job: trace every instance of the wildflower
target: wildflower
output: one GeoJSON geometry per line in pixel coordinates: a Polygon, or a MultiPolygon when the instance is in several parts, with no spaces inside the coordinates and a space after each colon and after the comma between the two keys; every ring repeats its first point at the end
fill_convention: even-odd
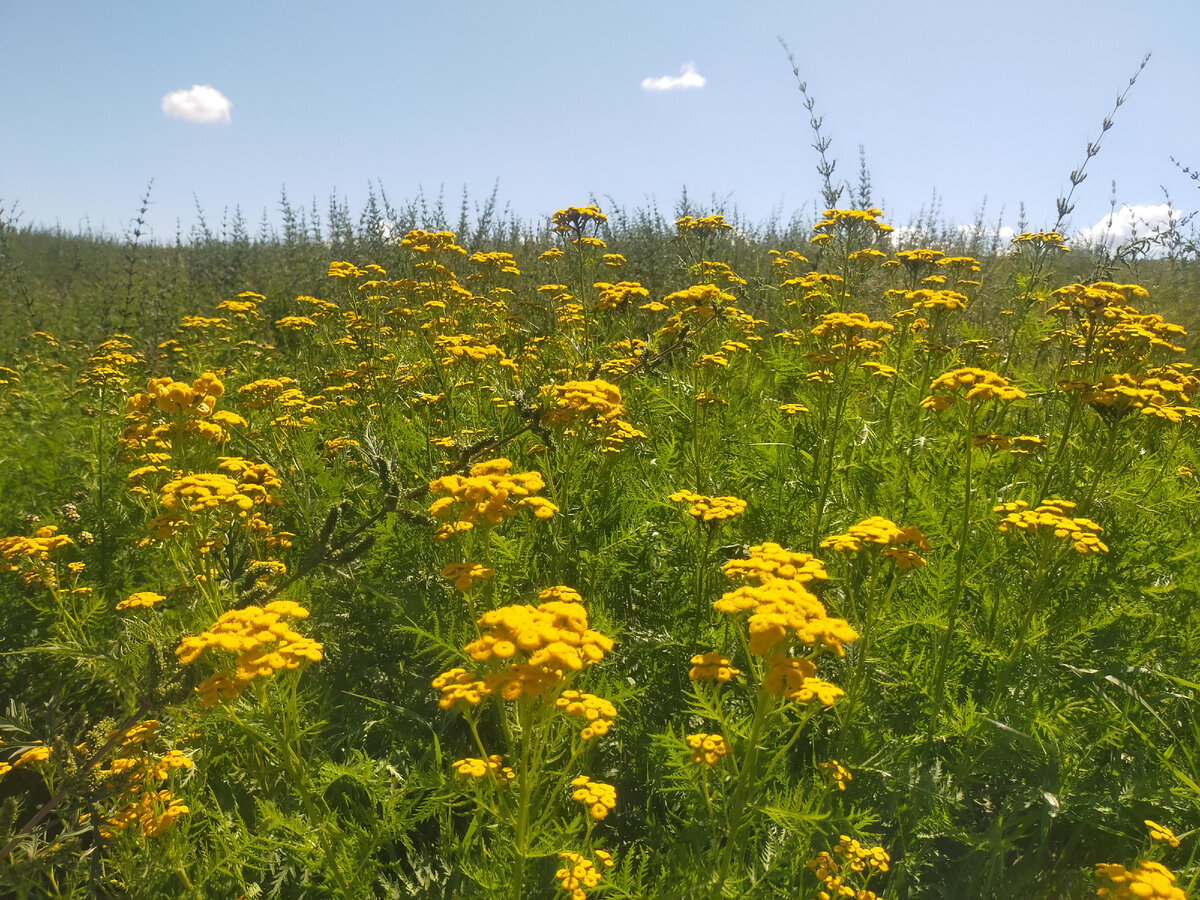
{"type": "Polygon", "coordinates": [[[810,660],[777,654],[768,657],[766,661],[767,667],[763,685],[767,693],[802,703],[816,700],[826,707],[832,706],[846,692],[831,683],[815,678],[816,667],[810,660]]]}
{"type": "Polygon", "coordinates": [[[745,501],[732,496],[711,497],[684,490],[672,494],[667,498],[672,502],[685,502],[691,504],[687,513],[705,524],[710,524],[732,518],[745,510],[747,505],[745,501]]]}
{"type": "Polygon", "coordinates": [[[1180,845],[1180,841],[1171,830],[1157,823],[1147,819],[1143,821],[1149,831],[1149,835],[1152,841],[1167,843],[1172,849],[1177,849],[1180,845]]]}
{"type": "Polygon", "coordinates": [[[564,425],[583,417],[592,427],[607,427],[624,412],[620,390],[616,385],[599,379],[588,381],[568,381],[560,385],[552,385],[546,394],[547,411],[543,416],[543,421],[552,425],[564,425]]]}
{"type": "Polygon", "coordinates": [[[1065,246],[1063,236],[1058,232],[1051,232],[1023,232],[1011,239],[1011,244],[1028,244],[1038,248],[1045,248],[1068,253],[1069,248],[1065,246]]]}
{"type": "Polygon", "coordinates": [[[569,207],[555,212],[552,217],[552,230],[559,232],[574,231],[579,234],[587,224],[592,223],[598,227],[600,223],[607,222],[607,217],[594,204],[583,207],[569,207]]]}
{"type": "Polygon", "coordinates": [[[887,556],[895,562],[898,570],[904,571],[925,566],[925,560],[909,548],[896,546],[902,544],[914,544],[918,549],[927,550],[930,546],[924,535],[914,525],[902,528],[884,517],[875,516],[850,527],[845,534],[834,535],[822,541],[819,547],[837,552],[859,552],[866,547],[882,548],[883,555],[887,556]]]}
{"type": "Polygon", "coordinates": [[[809,412],[809,409],[801,403],[786,403],[780,405],[779,409],[781,414],[787,418],[793,417],[797,415],[809,412]]]}
{"type": "Polygon", "coordinates": [[[163,595],[147,591],[137,592],[126,599],[118,602],[115,608],[119,611],[130,608],[134,608],[151,607],[160,602],[166,599],[163,595]]]}
{"type": "Polygon", "coordinates": [[[441,571],[442,576],[452,581],[455,588],[464,592],[469,590],[473,587],[476,580],[484,580],[491,579],[495,574],[493,569],[472,563],[452,563],[445,566],[441,571]]]}
{"type": "Polygon", "coordinates": [[[1097,889],[1097,895],[1103,897],[1128,898],[1135,897],[1139,900],[1187,900],[1184,891],[1175,886],[1175,876],[1169,869],[1157,862],[1142,859],[1132,871],[1119,864],[1102,863],[1096,866],[1095,877],[1106,881],[1111,885],[1097,889]]]}
{"type": "Polygon", "coordinates": [[[442,696],[439,701],[439,706],[443,709],[449,709],[460,703],[464,703],[469,706],[478,706],[488,692],[483,681],[477,679],[460,666],[446,671],[433,679],[432,686],[441,692],[442,696]]]}
{"type": "Polygon", "coordinates": [[[833,788],[839,791],[845,791],[849,782],[853,779],[852,773],[838,762],[836,759],[831,759],[825,762],[818,763],[818,767],[830,781],[833,788]]]}
{"type": "Polygon", "coordinates": [[[744,579],[762,584],[775,579],[793,580],[802,583],[818,580],[826,580],[828,576],[823,563],[807,553],[788,551],[773,541],[749,547],[749,558],[731,560],[723,565],[722,571],[730,580],[744,579]]]}
{"type": "Polygon", "coordinates": [[[430,482],[431,493],[449,495],[435,500],[428,511],[437,518],[449,520],[458,519],[440,527],[435,536],[443,539],[461,531],[469,530],[481,519],[489,525],[494,525],[515,514],[520,506],[530,509],[537,518],[550,518],[559,508],[545,499],[531,496],[545,487],[543,477],[536,471],[509,474],[513,462],[504,457],[472,465],[467,477],[456,475],[443,476],[430,482]]]}
{"type": "Polygon", "coordinates": [[[598,821],[606,817],[616,804],[616,792],[614,786],[601,782],[591,781],[587,776],[581,775],[571,780],[571,786],[577,789],[572,794],[573,800],[584,805],[593,821],[598,821]]]}
{"type": "Polygon", "coordinates": [[[502,756],[493,754],[486,759],[478,758],[467,758],[453,762],[452,766],[457,776],[465,780],[479,780],[489,776],[498,783],[503,786],[515,779],[515,774],[511,767],[502,766],[502,756]]]}
{"type": "Polygon", "coordinates": [[[728,682],[733,676],[741,674],[741,670],[732,666],[729,658],[714,652],[694,655],[691,659],[692,667],[689,671],[689,679],[694,682],[704,680],[714,680],[720,683],[728,682]]]}
{"type": "Polygon", "coordinates": [[[220,698],[231,699],[256,678],[267,678],[280,669],[295,670],[323,658],[321,644],[296,632],[286,620],[290,618],[307,618],[309,611],[293,601],[276,600],[263,607],[251,605],[223,613],[211,627],[198,635],[185,637],[175,651],[180,664],[189,665],[211,648],[238,653],[235,669],[222,671],[204,680],[196,689],[205,707],[213,706],[220,698]]]}
{"type": "Polygon", "coordinates": [[[712,767],[730,752],[729,746],[721,735],[713,735],[705,733],[695,733],[687,736],[685,740],[688,747],[691,751],[691,763],[712,767]]]}
{"type": "Polygon", "coordinates": [[[1038,507],[1030,510],[1024,501],[1014,501],[996,506],[992,511],[1006,514],[998,524],[998,530],[1005,533],[1013,529],[1023,532],[1056,539],[1068,539],[1073,542],[1074,549],[1081,554],[1108,552],[1108,547],[1098,537],[1104,531],[1097,523],[1087,518],[1072,517],[1067,514],[1077,506],[1074,502],[1062,500],[1043,500],[1038,507]]]}
{"type": "Polygon", "coordinates": [[[806,646],[829,650],[840,656],[844,655],[844,644],[857,639],[857,633],[844,619],[829,617],[824,606],[799,580],[771,579],[759,585],[744,586],[725,593],[713,606],[718,612],[733,615],[750,611],[748,625],[750,636],[749,651],[757,655],[766,655],[780,650],[790,639],[806,646]]]}
{"type": "Polygon", "coordinates": [[[649,297],[649,290],[638,283],[622,281],[615,284],[604,282],[598,282],[593,285],[599,293],[598,308],[602,310],[616,309],[633,299],[639,297],[649,297]]]}
{"type": "MultiPolygon", "coordinates": [[[[558,857],[565,861],[565,865],[555,872],[555,877],[564,891],[570,892],[571,900],[585,900],[587,890],[597,886],[602,879],[601,871],[588,859],[580,854],[568,851],[558,852],[558,857]]],[[[603,868],[611,868],[614,864],[611,854],[598,849],[593,854],[603,868]]]]}
{"type": "Polygon", "coordinates": [[[606,734],[617,714],[616,709],[611,702],[595,695],[574,690],[565,690],[555,701],[557,707],[570,716],[582,717],[587,723],[581,731],[581,738],[586,741],[590,740],[594,737],[606,734]]]}
{"type": "Polygon", "coordinates": [[[1007,379],[991,371],[972,367],[963,367],[943,374],[934,379],[931,385],[932,395],[921,401],[921,407],[941,411],[953,404],[960,395],[968,402],[995,400],[1006,402],[1026,398],[1026,393],[1012,386],[1007,379]],[[939,394],[939,390],[946,392],[939,394]]]}
{"type": "Polygon", "coordinates": [[[695,232],[718,232],[724,230],[732,230],[733,226],[726,222],[723,215],[710,215],[701,217],[684,216],[678,219],[675,224],[678,234],[685,234],[695,232]]]}

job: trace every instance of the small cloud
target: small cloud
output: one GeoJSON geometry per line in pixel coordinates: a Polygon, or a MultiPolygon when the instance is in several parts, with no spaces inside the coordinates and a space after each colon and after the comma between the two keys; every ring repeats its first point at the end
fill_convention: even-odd
{"type": "Polygon", "coordinates": [[[161,106],[164,113],[168,116],[198,123],[230,122],[231,101],[210,85],[195,85],[190,89],[173,91],[164,96],[161,106]]]}
{"type": "Polygon", "coordinates": [[[706,79],[697,73],[694,64],[688,63],[682,67],[680,76],[664,76],[656,78],[644,78],[641,84],[643,89],[649,91],[667,91],[683,89],[700,88],[705,85],[706,79]]]}
{"type": "Polygon", "coordinates": [[[1116,247],[1126,243],[1135,237],[1145,237],[1170,230],[1180,220],[1180,212],[1166,203],[1155,205],[1123,205],[1120,210],[1105,217],[1092,226],[1081,229],[1072,239],[1084,245],[1098,245],[1116,247]]]}

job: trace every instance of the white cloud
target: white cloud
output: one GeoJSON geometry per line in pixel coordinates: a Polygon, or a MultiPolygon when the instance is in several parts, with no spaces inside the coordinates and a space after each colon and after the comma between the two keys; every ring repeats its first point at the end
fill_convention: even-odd
{"type": "Polygon", "coordinates": [[[688,63],[682,67],[680,76],[664,76],[656,78],[644,78],[641,84],[643,89],[649,91],[666,91],[695,88],[700,88],[705,85],[706,79],[697,73],[694,64],[688,63]]]}
{"type": "Polygon", "coordinates": [[[164,96],[161,106],[164,113],[168,116],[198,123],[229,122],[232,103],[222,94],[210,85],[194,85],[191,89],[174,91],[164,96]]]}
{"type": "Polygon", "coordinates": [[[1114,248],[1123,244],[1135,237],[1146,237],[1157,231],[1167,231],[1180,217],[1180,212],[1166,203],[1155,205],[1125,205],[1118,211],[1105,217],[1092,226],[1082,229],[1072,239],[1082,244],[1102,245],[1114,248]]]}

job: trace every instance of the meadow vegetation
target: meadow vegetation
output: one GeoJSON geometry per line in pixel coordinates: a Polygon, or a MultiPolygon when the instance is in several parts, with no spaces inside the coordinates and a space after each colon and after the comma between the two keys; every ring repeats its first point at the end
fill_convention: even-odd
{"type": "Polygon", "coordinates": [[[1007,242],[986,228],[891,227],[864,182],[813,220],[755,226],[683,199],[674,214],[569,206],[533,227],[485,204],[451,222],[441,203],[393,207],[374,194],[357,223],[335,199],[325,220],[284,203],[284,232],[251,234],[240,216],[167,245],[19,228],[8,215],[0,232],[0,697],[0,886],[12,897],[673,897],[938,898],[1195,897],[1200,797],[1200,373],[1195,369],[1200,263],[1179,239],[1157,255],[1072,246],[1056,230],[1026,230],[1007,242]]]}

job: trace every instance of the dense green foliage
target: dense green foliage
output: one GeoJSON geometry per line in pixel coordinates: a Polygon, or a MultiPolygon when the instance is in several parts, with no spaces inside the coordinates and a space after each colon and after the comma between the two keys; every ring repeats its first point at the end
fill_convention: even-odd
{"type": "Polygon", "coordinates": [[[652,212],[561,215],[559,230],[518,225],[486,208],[449,224],[438,209],[385,210],[373,203],[356,228],[344,212],[321,234],[290,212],[283,235],[250,236],[241,222],[167,246],[4,229],[0,344],[0,534],[63,545],[7,543],[0,581],[0,763],[47,747],[1,777],[0,884],[15,897],[564,896],[561,852],[586,853],[603,876],[589,896],[818,896],[816,859],[846,835],[891,854],[868,886],[881,897],[1071,897],[1095,894],[1095,865],[1161,859],[1193,891],[1200,812],[1200,410],[1194,361],[1200,275],[1196,261],[1063,250],[1051,234],[1002,246],[986,233],[881,228],[878,210],[830,215],[813,225],[735,228],[682,204],[679,226],[652,212]],[[485,664],[461,649],[488,632],[484,611],[532,603],[551,585],[579,591],[591,628],[613,640],[611,652],[567,680],[616,706],[612,728],[587,740],[551,697],[439,709],[438,673],[485,664]],[[772,665],[739,616],[712,607],[740,585],[721,571],[768,541],[822,563],[829,576],[803,585],[858,634],[841,655],[790,635],[778,645],[846,696],[784,700],[761,687],[772,665]],[[201,702],[218,650],[182,664],[175,649],[229,612],[282,599],[305,607],[295,631],[320,643],[323,657],[201,702]],[[430,482],[498,457],[539,476],[552,516],[522,508],[441,541],[430,482]],[[110,821],[139,789],[112,772],[113,759],[165,758],[174,749],[188,758],[155,783],[172,794],[147,801],[156,817],[180,800],[188,812],[118,828],[110,821]],[[198,473],[233,475],[246,506],[172,507],[172,485],[198,473]],[[1069,534],[999,527],[1003,519],[1054,498],[1071,501],[1069,534]],[[825,541],[876,515],[912,532],[855,549],[825,541]],[[568,781],[582,774],[616,789],[616,805],[600,819],[574,803],[568,781]],[[689,680],[689,659],[714,651],[742,672],[723,685],[689,680]],[[678,492],[745,501],[745,509],[705,521],[678,492]],[[513,775],[459,776],[451,764],[494,753],[513,775]],[[698,765],[686,737],[721,734],[729,755],[698,765]],[[461,591],[442,572],[459,562],[493,570],[461,591]],[[154,735],[124,750],[131,728],[149,718],[161,723],[154,735]],[[1181,847],[1150,841],[1145,819],[1174,830],[1181,847]],[[841,791],[819,765],[832,759],[854,776],[841,791]],[[568,391],[570,381],[608,392],[590,406],[568,391]],[[138,591],[163,597],[151,607],[115,608],[138,591]],[[904,545],[924,566],[879,552],[904,545]]]}

